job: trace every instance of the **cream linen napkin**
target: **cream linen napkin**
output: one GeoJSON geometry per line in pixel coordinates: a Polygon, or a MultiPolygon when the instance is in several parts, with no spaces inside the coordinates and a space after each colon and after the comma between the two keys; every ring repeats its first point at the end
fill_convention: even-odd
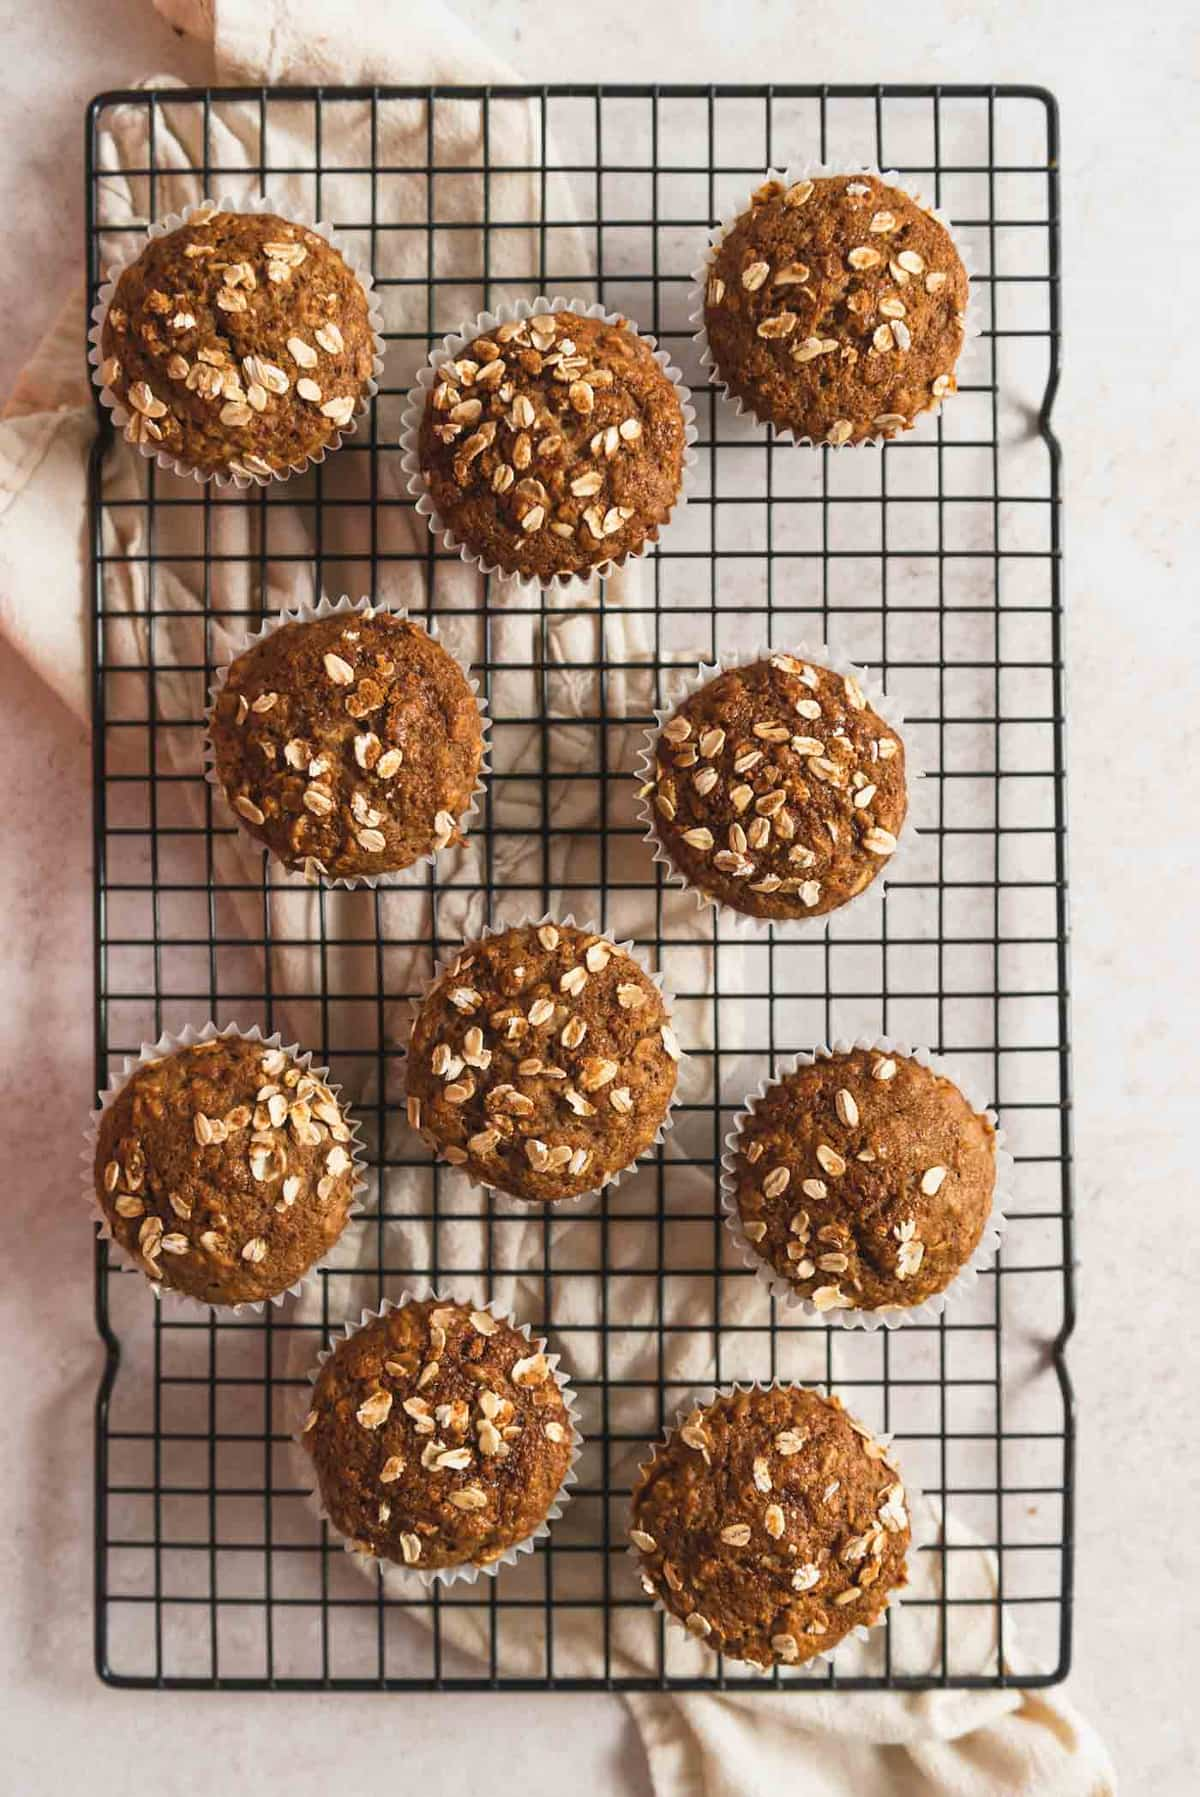
{"type": "MultiPolygon", "coordinates": [[[[1097,1794],[1114,1788],[1105,1749],[1060,1697],[1015,1693],[843,1694],[820,1691],[780,1697],[631,1697],[660,1797],[782,1797],[783,1793],[1097,1794]]],[[[88,562],[83,520],[85,462],[94,427],[81,358],[82,286],[19,383],[0,429],[0,614],[8,644],[83,717],[88,562]]],[[[157,0],[174,25],[211,42],[222,82],[458,82],[513,77],[439,5],[361,4],[324,0],[157,0]]],[[[563,715],[595,715],[599,697],[593,678],[561,664],[615,661],[603,694],[612,718],[645,712],[653,700],[653,640],[644,617],[622,611],[641,590],[638,568],[609,582],[605,618],[575,604],[569,617],[548,601],[546,622],[506,611],[502,588],[493,597],[492,660],[515,670],[544,654],[563,715]]],[[[315,989],[311,949],[323,901],[328,936],[371,939],[374,900],[366,894],[319,895],[300,889],[276,895],[272,917],[277,1022],[305,1034],[300,995],[315,989]]],[[[492,1294],[522,1313],[539,1310],[544,1227],[551,1229],[555,1267],[594,1265],[594,1230],[580,1217],[496,1228],[488,1247],[499,1270],[492,1294]]],[[[126,108],[109,119],[103,144],[102,215],[136,244],[146,193],[121,170],[145,164],[142,117],[126,108]]],[[[156,575],[159,618],[153,646],[159,667],[196,662],[195,621],[203,606],[189,562],[165,560],[156,575]]],[[[162,109],[158,141],[160,210],[200,197],[195,123],[162,109]]],[[[170,728],[169,716],[196,717],[205,697],[195,673],[159,674],[160,763],[195,773],[196,736],[170,728]]],[[[480,654],[476,577],[453,566],[439,579],[435,609],[448,644],[468,660],[480,654]]],[[[133,559],[112,569],[105,593],[142,657],[148,647],[144,566],[133,559]]],[[[644,1672],[654,1665],[656,1628],[646,1607],[614,1612],[612,1671],[644,1672]]],[[[438,110],[438,165],[478,165],[482,155],[478,107],[442,105],[438,110]]],[[[598,1650],[585,1610],[559,1612],[553,1644],[560,1675],[596,1673],[598,1650]]],[[[423,109],[381,108],[381,153],[394,168],[424,160],[423,109]]],[[[537,161],[534,112],[513,105],[492,118],[492,158],[519,165],[537,161]]],[[[443,896],[437,917],[444,941],[483,922],[475,848],[463,850],[464,892],[443,896]]],[[[253,162],[257,115],[232,106],[214,116],[214,159],[233,169],[253,162]]],[[[325,964],[329,990],[376,999],[373,958],[333,947],[325,964]]],[[[441,1228],[443,1265],[479,1265],[484,1252],[485,1209],[441,1228]]],[[[655,1264],[647,1226],[628,1218],[609,1228],[609,1264],[614,1272],[655,1264]]],[[[209,658],[221,658],[228,640],[219,617],[247,600],[237,574],[218,566],[210,588],[209,658]]],[[[244,555],[255,549],[255,507],[216,507],[213,548],[244,555]]],[[[701,1385],[710,1375],[702,1335],[671,1335],[666,1374],[701,1385]]],[[[609,1342],[608,1374],[648,1380],[658,1370],[635,1330],[609,1342]]],[[[905,1672],[937,1664],[936,1611],[909,1611],[905,1672]]],[[[271,553],[312,554],[302,508],[272,505],[271,553]]],[[[395,1219],[388,1226],[391,1265],[429,1265],[427,1226],[395,1219]]],[[[505,1671],[536,1675],[543,1663],[538,1609],[520,1638],[504,1633],[505,1671]]],[[[468,1654],[487,1652],[486,1617],[442,1608],[442,1638],[468,1654]]],[[[979,1606],[978,1640],[956,1634],[958,1664],[985,1673],[997,1663],[989,1606],[979,1606]]],[[[239,834],[217,844],[217,876],[257,881],[260,857],[239,834]]],[[[331,1004],[328,1027],[334,1052],[366,1048],[362,1006],[331,1004]]],[[[389,951],[387,991],[415,992],[430,968],[427,950],[389,951]]],[[[593,761],[586,735],[565,722],[552,733],[554,771],[585,770],[593,761]]],[[[424,606],[423,571],[387,562],[378,598],[424,606]]],[[[995,1567],[981,1550],[956,1557],[956,1594],[994,1592],[995,1567]]],[[[555,822],[592,826],[590,783],[558,781],[555,822]]],[[[696,1293],[674,1278],[668,1321],[708,1313],[711,1279],[698,1267],[696,1293]]],[[[557,1318],[587,1326],[595,1320],[585,1279],[558,1282],[557,1318]]],[[[143,528],[138,508],[107,513],[110,550],[136,556],[143,528]]],[[[135,496],[141,471],[120,445],[103,473],[108,498],[135,496]]],[[[303,562],[270,564],[268,602],[308,596],[303,562]]],[[[327,516],[326,565],[359,552],[354,517],[327,516]]],[[[542,710],[534,676],[511,673],[504,699],[508,717],[542,710]]],[[[507,177],[510,216],[536,218],[541,198],[534,177],[507,177]]],[[[690,1183],[672,1180],[672,1202],[711,1211],[711,1182],[695,1168],[690,1183]]],[[[259,934],[259,899],[233,899],[222,932],[259,934]]],[[[580,297],[592,297],[583,240],[558,243],[556,265],[577,270],[580,297]]],[[[609,920],[621,934],[654,934],[653,897],[609,920]]],[[[572,1336],[572,1366],[585,1379],[602,1371],[595,1335],[572,1336]]],[[[397,236],[390,274],[421,274],[425,245],[397,236]]],[[[395,548],[424,542],[424,524],[402,509],[388,515],[395,548]]],[[[368,1226],[343,1244],[343,1265],[373,1264],[376,1231],[368,1226]]],[[[726,1290],[725,1321],[742,1320],[758,1301],[751,1281],[726,1290]]],[[[702,1671],[703,1649],[669,1636],[672,1671],[702,1671]]],[[[407,1004],[387,999],[380,1025],[389,1044],[404,1040],[407,1004]]],[[[524,848],[502,837],[492,874],[501,892],[524,848]]],[[[387,383],[402,386],[421,358],[394,344],[387,383]]],[[[374,1278],[346,1281],[347,1311],[378,1300],[374,1278]]],[[[386,290],[389,328],[415,328],[407,314],[403,287],[386,290]]],[[[688,1067],[686,1097],[707,1100],[708,1061],[688,1067]]],[[[631,759],[631,730],[612,724],[609,763],[631,759]]],[[[920,1596],[937,1595],[937,1558],[919,1557],[920,1596]]],[[[402,492],[397,456],[381,457],[381,491],[402,492]]],[[[550,873],[551,884],[575,875],[569,837],[550,873]]],[[[280,176],[271,183],[282,199],[306,203],[301,182],[280,176]]],[[[175,515],[161,514],[155,548],[169,559],[175,515]]],[[[619,1596],[637,1592],[631,1569],[621,1561],[611,1577],[619,1596]]],[[[538,745],[508,744],[509,765],[532,765],[538,745]]],[[[339,122],[348,150],[364,119],[348,107],[339,122]]],[[[505,820],[537,829],[541,815],[534,800],[505,820]]],[[[401,1174],[393,1172],[388,1197],[393,1217],[405,1210],[401,1174]]],[[[617,839],[612,874],[644,852],[617,839]]],[[[511,294],[529,293],[535,269],[513,268],[511,294]]],[[[863,1670],[878,1665],[879,1642],[855,1650],[863,1670]]],[[[571,217],[569,194],[552,189],[553,216],[571,217]]],[[[633,1454],[609,1464],[613,1479],[632,1475],[633,1454]]],[[[250,173],[220,186],[249,194],[257,184],[250,173]]],[[[286,131],[274,139],[275,162],[288,163],[286,131]]],[[[468,185],[440,206],[474,205],[468,185]]],[[[402,180],[387,201],[404,211],[402,180]]],[[[558,1525],[568,1537],[581,1504],[558,1525]]],[[[330,1577],[357,1578],[348,1562],[330,1577]]]]}

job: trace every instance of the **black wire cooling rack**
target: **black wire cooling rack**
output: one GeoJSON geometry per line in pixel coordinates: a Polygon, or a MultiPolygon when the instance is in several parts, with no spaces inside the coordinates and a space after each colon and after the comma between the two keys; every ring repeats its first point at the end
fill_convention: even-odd
{"type": "Polygon", "coordinates": [[[373,268],[389,341],[382,393],[343,452],[302,479],[246,495],[183,483],[135,455],[99,410],[90,479],[94,616],[97,1083],[145,1040],[208,1018],[279,1028],[329,1062],[364,1118],[378,1183],[317,1293],[260,1316],[203,1319],[168,1307],[97,1247],[97,1318],[107,1357],[96,1410],[96,1664],[107,1682],[136,1687],[589,1689],[1042,1684],[1063,1677],[1070,1657],[1074,1460],[1065,1346],[1072,1324],[1060,474],[1050,415],[1059,373],[1058,124],[1051,95],[1017,87],[573,87],[125,91],[97,97],[86,119],[89,293],[148,222],[206,194],[286,191],[353,237],[373,268]],[[495,301],[544,291],[599,298],[659,336],[694,388],[700,436],[695,496],[633,580],[545,599],[470,577],[414,527],[396,448],[404,393],[431,340],[495,301]],[[786,1320],[728,1255],[716,1211],[715,1170],[723,1135],[746,1092],[795,1049],[861,1033],[890,1033],[942,1051],[991,1089],[1017,1163],[1016,1197],[999,1266],[937,1325],[869,1334],[786,1320]],[[762,1679],[662,1627],[623,1557],[625,1501],[640,1451],[693,1387],[779,1375],[831,1385],[873,1426],[894,1431],[905,1469],[954,1520],[919,1556],[915,1591],[860,1660],[762,1679]],[[328,1331],[386,1295],[432,1280],[456,1292],[509,1291],[573,1367],[588,1440],[575,1499],[538,1553],[473,1587],[397,1600],[365,1581],[307,1511],[289,1437],[304,1406],[304,1371],[328,1331]],[[402,597],[475,664],[495,721],[495,769],[470,848],[459,861],[373,893],[313,895],[251,852],[202,778],[202,712],[223,630],[322,592],[402,597]],[[633,749],[672,668],[755,644],[804,638],[883,671],[928,773],[915,798],[922,857],[867,926],[853,908],[822,943],[741,945],[661,882],[634,819],[633,749]],[[466,927],[550,907],[635,938],[674,989],[687,1062],[678,1126],[653,1161],[589,1210],[540,1221],[435,1166],[402,1119],[403,1004],[466,927]],[[707,232],[772,167],[814,160],[895,168],[951,214],[972,265],[982,333],[967,344],[960,393],[937,419],[880,451],[799,451],[732,413],[701,379],[685,299],[707,232]]]}

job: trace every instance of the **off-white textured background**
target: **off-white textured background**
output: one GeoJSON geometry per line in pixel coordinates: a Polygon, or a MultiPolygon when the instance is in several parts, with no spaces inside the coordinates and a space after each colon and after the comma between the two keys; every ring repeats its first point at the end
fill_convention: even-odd
{"type": "MultiPolygon", "coordinates": [[[[1200,224],[1188,190],[1199,149],[1196,9],[1186,0],[1133,8],[1112,0],[1011,0],[1003,8],[943,0],[891,12],[868,0],[794,8],[780,0],[662,0],[654,7],[590,0],[585,33],[577,9],[524,0],[458,0],[460,12],[530,79],[1043,81],[1063,106],[1067,358],[1056,422],[1066,445],[1077,1181],[1082,1320],[1071,1356],[1082,1409],[1075,1699],[1109,1737],[1126,1790],[1181,1797],[1200,1780],[1192,1685],[1200,1641],[1194,1593],[1200,1580],[1200,1412],[1193,1295],[1196,946],[1198,692],[1197,361],[1188,352],[1200,275],[1200,224]]],[[[103,1691],[90,1672],[91,1405],[98,1362],[90,1309],[91,1252],[75,1199],[76,1123],[90,1096],[90,1018],[79,998],[91,941],[86,742],[15,666],[0,664],[5,896],[4,1067],[21,1082],[4,1093],[3,1318],[6,1380],[0,1434],[9,1522],[0,1545],[0,1793],[199,1794],[209,1790],[355,1794],[402,1782],[432,1795],[486,1787],[493,1796],[646,1791],[646,1773],[624,1709],[612,1699],[138,1696],[103,1691]],[[35,992],[13,973],[34,961],[44,970],[35,992]]],[[[202,61],[136,0],[51,0],[39,7],[5,0],[0,9],[0,205],[9,250],[0,263],[0,396],[4,394],[81,264],[83,104],[93,92],[157,70],[202,79],[202,61]]]]}

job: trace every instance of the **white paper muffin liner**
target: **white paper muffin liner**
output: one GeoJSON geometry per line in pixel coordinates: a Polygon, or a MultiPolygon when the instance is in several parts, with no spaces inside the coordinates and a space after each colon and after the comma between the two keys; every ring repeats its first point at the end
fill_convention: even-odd
{"type": "Polygon", "coordinates": [[[99,389],[100,403],[112,412],[113,423],[143,456],[156,462],[164,471],[222,488],[232,485],[242,489],[282,482],[324,460],[357,430],[357,422],[377,393],[384,359],[383,316],[374,296],[374,280],[355,240],[326,222],[314,221],[310,216],[265,194],[239,201],[227,196],[217,199],[206,198],[152,223],[134,256],[109,266],[91,313],[93,323],[88,333],[92,383],[99,389]],[[207,472],[196,468],[152,442],[136,441],[128,435],[131,411],[104,382],[101,371],[103,360],[101,339],[104,323],[120,276],[140,257],[148,240],[171,233],[203,213],[219,212],[275,215],[298,227],[314,231],[337,249],[368,297],[368,319],[374,339],[373,374],[365,385],[351,422],[336,432],[321,449],[283,473],[259,474],[239,465],[207,472]]]}
{"type": "Polygon", "coordinates": [[[113,1074],[99,1096],[100,1106],[90,1114],[81,1151],[82,1197],[97,1226],[98,1238],[110,1242],[111,1250],[151,1288],[155,1298],[206,1318],[214,1311],[224,1315],[263,1313],[267,1302],[277,1307],[315,1282],[352,1218],[362,1210],[361,1198],[367,1187],[366,1166],[359,1134],[362,1125],[342,1099],[340,1087],[328,1081],[328,1068],[313,1065],[314,1053],[283,1043],[280,1032],[265,1037],[257,1024],[246,1030],[235,1024],[219,1027],[210,1020],[198,1028],[188,1025],[178,1033],[164,1032],[155,1043],[143,1043],[137,1055],[126,1057],[121,1070],[113,1074]],[[292,1060],[328,1085],[350,1129],[349,1148],[353,1165],[353,1192],[343,1229],[322,1258],[313,1264],[295,1283],[266,1300],[214,1305],[148,1277],[141,1259],[116,1239],[96,1193],[95,1164],[101,1119],[138,1068],[164,1058],[181,1049],[211,1040],[232,1038],[261,1044],[264,1049],[281,1048],[292,1060]]]}
{"type": "Polygon", "coordinates": [[[1010,1201],[1015,1164],[1004,1146],[1004,1133],[981,1088],[946,1059],[887,1036],[840,1039],[792,1057],[774,1078],[764,1079],[742,1108],[725,1138],[721,1162],[720,1201],[725,1223],[741,1260],[771,1297],[817,1321],[849,1329],[894,1329],[910,1323],[934,1323],[950,1303],[960,1301],[973,1287],[981,1270],[994,1263],[1005,1227],[1005,1207],[1010,1201]],[[741,1135],[766,1093],[799,1069],[855,1050],[887,1054],[909,1059],[952,1082],[977,1114],[984,1115],[995,1131],[994,1145],[995,1173],[991,1209],[973,1254],[943,1290],[916,1306],[891,1309],[836,1308],[822,1312],[759,1254],[746,1236],[736,1201],[736,1161],[741,1135]]]}
{"type": "MultiPolygon", "coordinates": [[[[646,967],[631,941],[619,941],[587,920],[577,921],[571,912],[559,917],[546,912],[538,918],[526,915],[510,922],[487,926],[444,960],[437,962],[418,997],[411,1002],[409,1041],[405,1048],[406,1083],[412,1030],[434,986],[462,956],[487,939],[518,929],[536,929],[548,923],[558,928],[571,927],[604,940],[615,951],[632,959],[659,990],[669,1022],[673,1024],[674,999],[659,972],[646,967]]],[[[674,1127],[673,1112],[679,1100],[679,1075],[685,1058],[681,1050],[676,1061],[677,1077],[668,1105],[653,1139],[635,1160],[608,1177],[601,1186],[555,1200],[530,1199],[474,1177],[465,1167],[449,1160],[421,1129],[417,1132],[442,1163],[454,1167],[475,1189],[495,1194],[535,1215],[562,1215],[593,1200],[602,1192],[614,1189],[654,1153],[674,1127]]]]}
{"type": "MultiPolygon", "coordinates": [[[[867,1642],[901,1606],[904,1594],[910,1587],[917,1553],[935,1540],[935,1517],[919,1486],[895,1463],[892,1434],[868,1430],[845,1404],[842,1413],[862,1433],[883,1448],[904,1489],[910,1528],[910,1542],[905,1554],[909,1572],[904,1584],[893,1588],[880,1615],[870,1624],[858,1623],[830,1649],[821,1650],[795,1662],[778,1661],[768,1668],[725,1652],[722,1657],[769,1679],[777,1668],[788,1679],[802,1678],[808,1669],[821,1663],[833,1665],[851,1642],[867,1642]]],[[[824,1400],[830,1395],[800,1381],[786,1380],[762,1381],[734,1381],[724,1386],[700,1388],[678,1408],[674,1418],[637,1468],[637,1480],[667,1446],[694,1409],[705,1410],[720,1399],[732,1397],[736,1392],[807,1391],[824,1400]]],[[[719,1651],[689,1631],[685,1623],[657,1595],[650,1599],[652,1609],[663,1617],[686,1640],[715,1656],[719,1651]]],[[[642,1555],[631,1541],[626,1551],[635,1568],[638,1584],[642,1590],[642,1555]]],[[[631,1510],[625,1529],[634,1527],[631,1510]]]]}
{"type": "MultiPolygon", "coordinates": [[[[440,643],[436,620],[413,617],[405,608],[375,603],[368,595],[354,601],[344,595],[335,602],[323,596],[316,606],[302,602],[286,609],[254,631],[244,632],[212,680],[205,716],[204,777],[221,798],[233,819],[259,850],[264,850],[274,863],[293,875],[297,870],[251,833],[226,795],[217,770],[211,734],[215,706],[226,683],[232,663],[248,650],[286,626],[309,623],[333,616],[356,613],[366,616],[388,615],[409,621],[440,643]]],[[[464,832],[478,816],[490,769],[490,738],[491,720],[478,683],[465,663],[452,656],[467,682],[479,713],[483,738],[480,766],[468,805],[456,822],[464,832]]],[[[415,867],[435,864],[441,851],[432,850],[401,869],[380,873],[330,877],[316,861],[305,875],[309,884],[323,884],[332,889],[373,888],[395,884],[415,867]]]]}
{"type": "MultiPolygon", "coordinates": [[[[728,212],[710,233],[704,259],[693,275],[693,284],[688,297],[688,319],[696,328],[693,339],[700,351],[700,362],[727,403],[733,406],[738,417],[747,414],[763,425],[771,421],[761,419],[750,403],[733,393],[721,376],[709,342],[705,321],[705,297],[712,256],[728,233],[749,208],[753,193],[766,182],[777,181],[786,187],[807,179],[870,176],[905,194],[946,229],[967,273],[969,286],[963,341],[956,363],[960,362],[967,338],[981,335],[980,305],[971,262],[944,211],[928,204],[917,189],[894,170],[883,171],[875,165],[859,164],[848,166],[810,161],[783,170],[769,170],[750,188],[736,210],[728,212]]],[[[795,433],[790,427],[773,425],[776,436],[802,447],[857,449],[880,446],[891,438],[886,432],[840,446],[795,433]]],[[[922,417],[938,411],[944,400],[932,398],[915,415],[907,429],[891,433],[899,438],[908,434],[922,417]]]]}
{"type": "Polygon", "coordinates": [[[431,531],[447,550],[457,550],[461,561],[488,576],[541,590],[565,589],[607,575],[644,555],[652,539],[648,535],[641,547],[577,572],[567,571],[544,577],[508,572],[477,555],[448,528],[435,508],[419,459],[419,432],[429,390],[441,365],[460,356],[468,344],[505,323],[564,310],[624,327],[649,345],[656,361],[675,388],[685,425],[685,445],[679,490],[666,520],[656,527],[659,538],[687,502],[691,474],[698,458],[693,446],[698,436],[691,394],[666,351],[657,350],[657,340],[643,331],[625,314],[610,312],[598,303],[545,295],[504,305],[479,313],[473,322],[446,336],[430,355],[409,395],[402,417],[402,467],[408,474],[407,491],[415,499],[417,512],[427,520],[431,531]]]}
{"type": "MultiPolygon", "coordinates": [[[[481,1577],[496,1577],[502,1566],[516,1564],[522,1556],[534,1552],[537,1543],[549,1537],[551,1524],[560,1518],[571,1497],[570,1489],[578,1480],[577,1465],[584,1442],[578,1423],[578,1400],[556,1352],[545,1355],[553,1378],[561,1392],[571,1429],[571,1454],[566,1475],[546,1515],[533,1532],[486,1566],[468,1563],[433,1569],[406,1566],[370,1552],[346,1536],[330,1518],[324,1506],[313,1462],[303,1444],[303,1428],[293,1435],[297,1460],[303,1464],[308,1507],[342,1546],[356,1568],[369,1579],[378,1577],[388,1595],[411,1598],[414,1585],[430,1590],[437,1584],[474,1583],[481,1577]]],[[[457,1308],[468,1302],[431,1289],[405,1289],[396,1301],[384,1300],[378,1310],[363,1309],[358,1323],[348,1322],[320,1353],[308,1378],[314,1386],[320,1371],[342,1341],[348,1340],[370,1323],[413,1302],[432,1301],[457,1308]]],[[[472,1309],[484,1310],[522,1335],[534,1353],[545,1352],[546,1338],[532,1336],[530,1327],[490,1298],[480,1304],[469,1300],[472,1309]]]]}
{"type": "Polygon", "coordinates": [[[918,833],[912,821],[915,788],[924,773],[909,736],[904,735],[904,712],[868,669],[831,654],[826,644],[801,641],[770,646],[759,645],[741,655],[724,657],[714,664],[701,663],[693,674],[684,667],[674,671],[668,682],[675,689],[668,705],[654,711],[655,724],[645,731],[635,771],[640,793],[638,819],[646,825],[644,840],[653,848],[653,861],[664,866],[668,882],[692,893],[700,910],[711,908],[722,922],[730,922],[736,935],[769,941],[772,929],[777,940],[824,939],[831,919],[845,919],[853,910],[857,920],[864,920],[869,907],[881,908],[889,882],[905,878],[914,865],[918,833]],[[656,744],[663,726],[685,701],[719,675],[769,659],[773,654],[786,654],[857,681],[871,707],[901,738],[904,747],[907,808],[895,851],[887,858],[869,885],[830,912],[799,918],[766,918],[747,914],[699,887],[676,865],[660,832],[652,793],[643,792],[654,777],[656,744]]]}

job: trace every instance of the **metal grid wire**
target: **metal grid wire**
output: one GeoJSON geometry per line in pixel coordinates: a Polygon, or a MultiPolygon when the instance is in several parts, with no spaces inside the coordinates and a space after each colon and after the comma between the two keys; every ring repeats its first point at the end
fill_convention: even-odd
{"type": "Polygon", "coordinates": [[[88,256],[92,290],[133,229],[206,192],[252,193],[286,179],[369,253],[388,327],[384,388],[356,436],[324,468],[267,492],[221,493],[163,476],[99,424],[91,474],[94,628],[97,1082],[143,1041],[207,1017],[280,1028],[329,1062],[364,1118],[379,1181],[347,1266],[322,1274],[319,1303],[234,1319],[184,1317],[97,1250],[97,1317],[108,1355],[96,1408],[96,1655],[110,1683],[164,1687],[567,1688],[1029,1684],[1061,1679],[1069,1665],[1072,1537],[1070,1164],[1059,460],[1050,422],[1059,358],[1057,112],[1049,94],[1026,88],[570,88],[193,90],[103,94],[88,111],[88,256]],[[465,903],[477,921],[558,909],[628,933],[674,988],[688,1071],[677,1130],[638,1176],[582,1214],[535,1223],[531,1315],[574,1369],[588,1441],[577,1494],[548,1546],[493,1581],[397,1603],[363,1581],[304,1508],[288,1437],[303,1406],[303,1371],[327,1331],[381,1297],[430,1279],[466,1293],[513,1269],[504,1244],[529,1216],[435,1166],[403,1121],[398,1010],[459,933],[465,903]],[[655,332],[695,389],[700,433],[696,494],[632,586],[546,600],[479,580],[463,606],[461,568],[393,527],[410,519],[396,448],[403,394],[431,338],[501,297],[583,290],[655,332]],[[386,591],[399,576],[475,665],[495,720],[495,771],[474,840],[478,859],[377,892],[311,898],[276,869],[231,858],[232,824],[200,777],[201,723],[218,622],[256,622],[284,599],[386,591]],[[781,1375],[828,1384],[873,1426],[894,1431],[904,1467],[956,1520],[948,1542],[924,1550],[916,1597],[890,1619],[881,1653],[835,1678],[825,1666],[764,1681],[662,1629],[623,1558],[625,1504],[638,1453],[693,1385],[781,1375]],[[728,1322],[729,1299],[751,1276],[730,1262],[716,1213],[715,1164],[733,1113],[767,1071],[813,1041],[884,1031],[945,1053],[990,1087],[1017,1161],[1016,1199],[999,1267],[937,1326],[871,1334],[787,1320],[768,1301],[728,1322]],[[929,773],[915,798],[923,861],[870,925],[835,917],[827,943],[740,946],[659,881],[633,817],[633,747],[673,667],[807,636],[882,671],[929,773]],[[950,213],[970,256],[983,319],[946,412],[882,451],[797,451],[726,407],[701,378],[684,301],[707,231],[771,167],[813,159],[896,168],[950,213]]]}

